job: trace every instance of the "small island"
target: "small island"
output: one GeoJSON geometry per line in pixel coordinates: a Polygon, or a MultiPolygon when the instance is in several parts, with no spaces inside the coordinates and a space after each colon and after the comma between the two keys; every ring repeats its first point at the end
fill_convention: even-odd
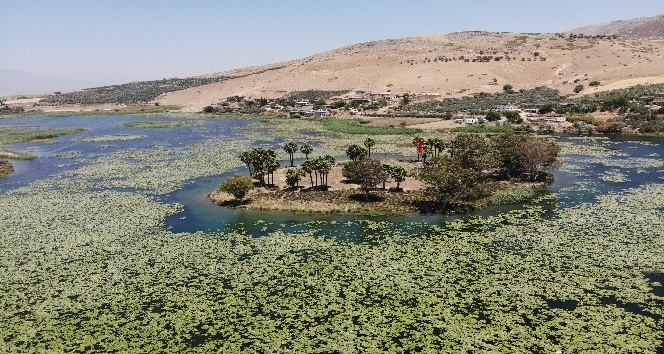
{"type": "Polygon", "coordinates": [[[216,204],[226,207],[253,210],[275,210],[314,214],[397,215],[419,212],[433,213],[470,212],[492,205],[509,204],[523,201],[533,196],[535,190],[544,188],[553,181],[553,175],[547,171],[555,167],[558,161],[559,146],[551,140],[524,134],[507,134],[486,137],[476,134],[459,134],[447,142],[439,138],[425,139],[416,135],[411,142],[417,157],[413,160],[379,159],[371,158],[371,148],[377,143],[368,137],[362,146],[355,144],[348,146],[346,153],[349,160],[338,162],[334,157],[327,155],[309,159],[313,149],[309,144],[299,146],[294,142],[287,142],[282,149],[289,155],[290,166],[282,167],[274,150],[255,148],[243,153],[240,158],[247,166],[250,176],[236,175],[224,180],[217,191],[210,193],[209,197],[216,204]],[[294,166],[294,154],[300,151],[307,159],[299,166],[294,166]]]}

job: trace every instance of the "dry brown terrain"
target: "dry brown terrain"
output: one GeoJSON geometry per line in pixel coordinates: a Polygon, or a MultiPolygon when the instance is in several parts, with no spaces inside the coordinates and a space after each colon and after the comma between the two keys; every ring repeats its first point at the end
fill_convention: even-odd
{"type": "MultiPolygon", "coordinates": [[[[574,86],[584,84],[583,95],[641,84],[664,83],[664,14],[654,17],[614,22],[584,27],[559,34],[529,34],[484,32],[476,31],[429,35],[399,39],[390,39],[358,44],[287,62],[237,69],[204,76],[229,76],[233,79],[190,88],[161,95],[150,104],[181,106],[185,112],[199,112],[203,107],[224,102],[227,97],[237,95],[255,98],[278,98],[297,90],[360,90],[373,92],[418,93],[429,93],[428,98],[458,97],[480,92],[499,92],[505,84],[511,84],[516,90],[545,86],[558,89],[564,94],[574,96],[574,86]],[[618,35],[618,38],[570,38],[570,33],[593,35],[618,35]],[[601,82],[600,86],[591,87],[587,84],[593,81],[601,82]]],[[[126,106],[112,105],[81,106],[77,105],[32,107],[37,99],[7,101],[8,105],[48,111],[71,110],[103,110],[126,109],[126,106]]]]}
{"type": "Polygon", "coordinates": [[[664,39],[664,14],[652,17],[639,18],[628,20],[622,20],[587,26],[567,31],[570,33],[592,35],[614,35],[633,38],[664,39]]]}
{"type": "MultiPolygon", "coordinates": [[[[156,100],[162,104],[183,106],[185,111],[198,111],[205,106],[219,103],[232,95],[245,95],[255,98],[281,97],[288,92],[311,89],[328,90],[362,90],[374,92],[395,92],[432,93],[441,98],[462,96],[477,92],[498,92],[504,84],[512,84],[516,89],[546,86],[558,89],[564,94],[572,94],[577,83],[587,85],[592,81],[599,81],[601,86],[584,90],[584,94],[642,84],[664,82],[664,40],[604,39],[568,39],[552,34],[529,34],[470,32],[432,35],[359,44],[273,66],[242,69],[240,73],[257,72],[244,77],[164,94],[156,100]],[[478,56],[493,57],[486,62],[473,62],[478,56]]],[[[236,71],[223,74],[240,74],[236,71]]]]}

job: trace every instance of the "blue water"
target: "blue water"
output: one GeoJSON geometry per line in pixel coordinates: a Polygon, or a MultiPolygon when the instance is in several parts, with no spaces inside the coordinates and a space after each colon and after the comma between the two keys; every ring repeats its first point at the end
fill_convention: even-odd
{"type": "MultiPolygon", "coordinates": [[[[31,161],[13,161],[16,172],[0,180],[0,193],[77,168],[100,156],[127,149],[149,149],[159,146],[174,148],[184,148],[188,145],[201,142],[213,137],[227,137],[229,141],[245,138],[243,128],[250,124],[251,120],[207,118],[204,125],[167,128],[135,128],[123,126],[127,122],[156,120],[175,121],[182,119],[168,117],[150,118],[125,115],[100,116],[49,117],[0,119],[0,126],[11,125],[27,125],[42,128],[67,127],[88,129],[86,132],[56,138],[54,143],[24,143],[7,145],[14,150],[34,152],[39,157],[31,161]],[[147,135],[145,139],[93,143],[75,141],[82,137],[118,134],[147,135]],[[74,157],[58,157],[54,154],[76,152],[74,157]]],[[[259,236],[275,231],[296,232],[313,231],[315,235],[348,238],[352,241],[361,241],[389,236],[390,231],[370,227],[362,220],[389,221],[393,226],[391,233],[419,234],[429,225],[441,225],[460,217],[466,218],[510,211],[523,205],[493,207],[472,215],[462,216],[425,215],[415,214],[397,217],[371,217],[304,215],[282,212],[260,212],[228,209],[214,205],[207,197],[208,193],[216,189],[221,180],[233,173],[245,171],[240,169],[213,176],[203,177],[186,182],[183,188],[172,193],[155,197],[158,201],[183,204],[183,211],[165,219],[166,226],[174,232],[213,231],[236,231],[259,236]]],[[[553,217],[559,208],[573,206],[579,203],[593,202],[597,196],[642,186],[649,183],[663,183],[664,169],[652,168],[608,167],[602,164],[583,162],[592,157],[581,155],[568,155],[561,158],[568,164],[583,165],[584,169],[578,173],[559,170],[554,171],[555,181],[548,189],[556,194],[554,199],[538,204],[545,209],[543,217],[553,217]],[[616,171],[626,175],[627,182],[615,182],[603,181],[597,177],[607,171],[616,171]]],[[[629,156],[609,157],[614,160],[627,160],[635,158],[662,159],[664,155],[664,138],[639,138],[618,136],[607,139],[587,142],[574,139],[575,143],[583,145],[599,144],[624,153],[629,156]],[[652,145],[638,144],[641,140],[652,145]]],[[[269,148],[279,148],[285,139],[261,140],[260,145],[269,148]]],[[[572,137],[558,136],[560,141],[569,141],[572,137]]],[[[298,165],[303,160],[295,160],[298,165]]]]}
{"type": "Polygon", "coordinates": [[[0,180],[0,193],[46,178],[65,171],[75,169],[97,157],[128,149],[147,149],[159,146],[179,149],[215,136],[226,136],[230,139],[238,139],[244,137],[240,129],[252,122],[245,120],[221,119],[205,119],[205,125],[195,126],[184,126],[172,128],[147,128],[125,127],[124,123],[142,121],[180,121],[180,119],[169,117],[149,118],[125,115],[117,115],[101,116],[81,116],[18,118],[0,119],[0,127],[12,125],[37,127],[42,129],[51,128],[84,128],[86,132],[56,137],[53,143],[33,142],[9,144],[5,146],[18,151],[28,151],[39,157],[29,161],[12,161],[16,172],[0,180]],[[78,138],[119,134],[144,135],[148,137],[141,139],[122,141],[94,142],[78,142],[78,138]],[[64,153],[78,153],[73,157],[60,157],[54,155],[64,153]]]}

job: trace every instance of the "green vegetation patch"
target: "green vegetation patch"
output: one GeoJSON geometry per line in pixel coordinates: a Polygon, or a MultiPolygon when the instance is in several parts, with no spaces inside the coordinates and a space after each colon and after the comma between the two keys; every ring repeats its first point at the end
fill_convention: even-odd
{"type": "Polygon", "coordinates": [[[84,142],[99,142],[120,141],[124,141],[142,139],[147,137],[144,135],[138,135],[121,134],[117,135],[109,135],[97,136],[81,138],[77,139],[77,141],[84,142]]]}
{"type": "Polygon", "coordinates": [[[10,159],[17,160],[31,160],[35,158],[37,157],[33,154],[28,153],[24,152],[19,152],[11,149],[0,147],[0,158],[10,159]]]}
{"type": "Polygon", "coordinates": [[[230,79],[227,77],[219,76],[221,77],[199,78],[177,78],[149,81],[135,82],[118,85],[107,86],[85,89],[80,91],[48,96],[39,102],[62,104],[92,104],[115,103],[133,104],[149,102],[162,94],[230,79]]]}
{"type": "MultiPolygon", "coordinates": [[[[298,225],[298,231],[277,230],[258,238],[242,231],[252,226],[241,216],[231,221],[238,232],[170,232],[162,220],[183,208],[162,202],[150,194],[113,191],[90,192],[91,188],[137,187],[161,194],[180,188],[184,180],[229,171],[240,165],[237,155],[254,145],[252,140],[233,146],[218,136],[181,149],[158,147],[126,150],[102,156],[68,174],[58,175],[0,195],[0,345],[1,352],[343,352],[584,352],[657,352],[664,334],[664,309],[660,283],[647,279],[664,271],[664,217],[664,184],[652,184],[618,194],[601,195],[594,201],[569,207],[554,194],[542,196],[518,210],[483,216],[468,216],[434,224],[365,220],[318,220],[298,225]],[[340,236],[327,234],[322,227],[335,228],[340,236]]],[[[298,131],[314,125],[304,120],[283,120],[245,127],[258,141],[274,134],[300,140],[298,131]]],[[[571,143],[564,146],[567,154],[587,149],[589,157],[612,156],[610,143],[596,150],[571,143]]],[[[314,155],[335,151],[328,146],[315,149],[314,155]]],[[[356,138],[341,137],[345,146],[356,138]]]]}
{"type": "Polygon", "coordinates": [[[519,105],[525,108],[538,108],[544,105],[561,102],[563,98],[558,90],[545,87],[539,87],[532,89],[522,89],[518,91],[510,92],[502,92],[491,94],[482,92],[471,96],[456,98],[446,98],[442,100],[434,100],[412,103],[400,109],[403,111],[430,112],[456,112],[464,110],[469,111],[484,111],[494,109],[499,105],[505,105],[510,104],[519,105]]]}
{"type": "Polygon", "coordinates": [[[180,120],[178,121],[150,121],[128,122],[123,125],[127,127],[146,128],[168,128],[186,126],[197,126],[207,124],[203,121],[185,120],[180,120]]]}
{"type": "Polygon", "coordinates": [[[412,135],[421,133],[420,129],[400,127],[380,126],[374,126],[366,125],[365,121],[354,120],[327,118],[322,121],[322,126],[327,130],[340,133],[347,134],[379,135],[412,135]]]}
{"type": "Polygon", "coordinates": [[[534,195],[534,191],[531,186],[520,185],[504,190],[500,191],[495,194],[491,196],[490,201],[492,205],[503,205],[519,203],[531,199],[534,195]]]}
{"type": "Polygon", "coordinates": [[[528,125],[513,125],[509,123],[504,124],[489,125],[485,124],[476,124],[465,126],[459,127],[455,127],[451,129],[452,132],[469,133],[478,133],[482,134],[491,133],[504,133],[525,132],[529,132],[533,129],[528,125]]]}
{"type": "Polygon", "coordinates": [[[349,90],[307,90],[303,91],[298,91],[289,93],[285,98],[290,99],[297,101],[301,101],[306,100],[310,101],[327,100],[333,97],[345,94],[349,92],[349,90]]]}
{"type": "Polygon", "coordinates": [[[5,143],[17,143],[35,141],[50,139],[61,136],[80,133],[86,131],[86,129],[78,128],[51,128],[47,129],[34,129],[19,131],[11,131],[4,134],[0,135],[0,142],[5,143]]]}

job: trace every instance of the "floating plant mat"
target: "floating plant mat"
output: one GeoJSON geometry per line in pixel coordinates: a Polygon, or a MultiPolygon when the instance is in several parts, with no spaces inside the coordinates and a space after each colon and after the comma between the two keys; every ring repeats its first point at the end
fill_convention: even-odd
{"type": "Polygon", "coordinates": [[[162,218],[178,210],[178,205],[164,205],[138,193],[47,191],[25,195],[0,195],[0,269],[0,334],[5,352],[46,351],[188,351],[327,351],[356,352],[380,348],[396,351],[430,350],[525,351],[572,351],[590,348],[603,352],[654,352],[663,334],[664,298],[656,296],[644,270],[664,269],[664,185],[651,185],[625,194],[601,197],[598,202],[561,211],[556,219],[543,221],[537,213],[517,211],[470,221],[457,220],[455,227],[429,228],[429,232],[412,238],[388,222],[373,224],[373,228],[391,229],[394,235],[369,244],[354,244],[312,236],[309,232],[295,233],[275,232],[259,239],[239,234],[187,233],[175,234],[163,229],[162,218]],[[464,231],[467,222],[486,224],[482,232],[464,231]]]}
{"type": "MultiPolygon", "coordinates": [[[[242,165],[236,157],[257,138],[229,142],[223,137],[214,137],[183,146],[152,145],[95,155],[64,153],[61,158],[88,159],[79,167],[1,194],[0,199],[0,352],[376,352],[441,352],[570,352],[594,350],[600,352],[656,352],[664,335],[664,301],[654,277],[664,269],[664,184],[648,182],[626,190],[638,168],[660,177],[664,171],[648,163],[604,175],[610,180],[630,179],[620,183],[600,180],[581,159],[628,158],[619,151],[612,156],[609,139],[596,141],[600,149],[587,149],[570,142],[566,154],[580,156],[565,167],[588,175],[541,199],[554,204],[562,197],[609,184],[613,190],[594,192],[592,201],[546,210],[533,203],[512,211],[465,217],[441,224],[361,220],[303,222],[297,232],[276,221],[252,221],[248,226],[269,230],[261,238],[242,232],[170,232],[164,223],[165,217],[177,215],[184,207],[172,202],[159,202],[193,178],[227,172],[242,165]],[[371,236],[356,243],[355,229],[369,230],[371,236]],[[327,226],[339,229],[339,238],[320,234],[327,226]]],[[[310,126],[297,121],[292,128],[285,123],[264,124],[266,145],[280,135],[300,139],[299,131],[310,126]]],[[[316,153],[341,150],[333,135],[307,138],[322,145],[316,153]]],[[[388,148],[395,137],[381,137],[381,144],[388,148]]]]}
{"type": "Polygon", "coordinates": [[[143,135],[117,134],[119,135],[110,135],[96,136],[81,138],[77,139],[77,141],[84,142],[97,142],[120,141],[124,141],[142,139],[147,137],[143,135]]]}

